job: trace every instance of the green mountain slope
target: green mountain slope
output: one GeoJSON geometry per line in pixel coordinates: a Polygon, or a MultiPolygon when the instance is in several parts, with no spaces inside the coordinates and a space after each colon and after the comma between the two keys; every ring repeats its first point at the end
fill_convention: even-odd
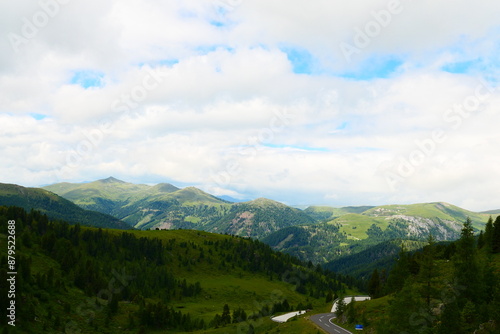
{"type": "Polygon", "coordinates": [[[46,214],[52,219],[57,219],[89,226],[123,229],[131,229],[128,225],[118,219],[108,215],[98,212],[91,211],[83,209],[70,201],[59,196],[47,190],[36,188],[26,188],[21,186],[10,184],[4,184],[0,183],[0,206],[16,206],[27,210],[36,209],[46,214]]]}
{"type": "Polygon", "coordinates": [[[500,209],[496,209],[498,210],[491,210],[480,212],[483,214],[493,215],[500,214],[500,209]]]}
{"type": "Polygon", "coordinates": [[[429,243],[421,251],[400,253],[397,261],[390,272],[388,277],[374,271],[369,280],[368,288],[373,299],[356,305],[351,310],[349,316],[341,316],[339,320],[346,329],[354,330],[354,324],[363,323],[367,332],[388,334],[409,333],[466,333],[487,334],[500,332],[500,291],[499,287],[500,271],[500,252],[492,247],[495,243],[494,239],[486,238],[481,242],[474,236],[472,227],[468,222],[463,225],[460,239],[454,242],[444,243],[429,243]]]}
{"type": "Polygon", "coordinates": [[[170,184],[163,183],[153,186],[132,184],[111,177],[106,179],[82,184],[74,184],[62,183],[44,187],[45,189],[53,191],[84,208],[94,210],[112,215],[137,228],[145,229],[156,228],[164,229],[181,228],[195,228],[200,229],[208,223],[221,217],[227,210],[229,203],[193,187],[180,189],[170,184]]]}
{"type": "Polygon", "coordinates": [[[219,233],[227,233],[241,236],[257,238],[263,238],[272,233],[291,226],[306,224],[313,224],[314,220],[302,211],[278,202],[263,198],[260,198],[253,201],[233,204],[228,214],[223,217],[219,220],[208,226],[209,230],[219,233]]]}
{"type": "Polygon", "coordinates": [[[140,185],[129,183],[110,177],[109,178],[88,183],[59,183],[42,188],[51,191],[61,196],[86,209],[97,211],[116,216],[120,208],[134,198],[141,198],[150,194],[169,192],[179,189],[167,184],[163,185],[159,185],[153,190],[148,185],[140,185]]]}
{"type": "Polygon", "coordinates": [[[318,221],[330,220],[341,216],[346,214],[353,213],[360,214],[374,207],[372,206],[353,206],[337,208],[326,206],[310,206],[303,211],[318,221]]]}
{"type": "MultiPolygon", "coordinates": [[[[271,315],[295,310],[310,309],[321,311],[331,305],[324,300],[328,292],[345,293],[352,292],[340,276],[307,265],[288,255],[273,251],[269,246],[254,240],[190,230],[160,231],[122,231],[73,226],[58,222],[47,222],[39,212],[33,212],[28,214],[21,209],[0,207],[0,218],[16,221],[16,234],[19,247],[16,255],[18,275],[16,289],[16,328],[20,333],[65,332],[94,333],[134,333],[143,332],[182,333],[197,330],[204,333],[215,327],[226,328],[223,332],[248,332],[251,324],[257,334],[281,326],[268,320],[271,315]]],[[[7,227],[4,223],[0,228],[0,263],[7,263],[7,227]]],[[[0,286],[4,288],[6,281],[6,268],[0,268],[0,286]]],[[[7,299],[2,297],[0,307],[6,307],[7,299]]],[[[0,323],[3,327],[8,319],[2,317],[0,323]]]]}
{"type": "Polygon", "coordinates": [[[339,258],[323,265],[324,268],[345,274],[348,273],[353,276],[361,279],[368,280],[374,269],[378,269],[380,272],[382,268],[388,272],[396,261],[398,253],[400,252],[403,247],[408,251],[412,251],[423,248],[428,243],[424,241],[405,240],[395,239],[393,240],[385,241],[370,247],[357,253],[339,258]]]}
{"type": "Polygon", "coordinates": [[[189,229],[195,229],[219,233],[225,233],[248,237],[261,238],[282,228],[300,224],[313,224],[315,220],[300,210],[289,207],[281,203],[265,199],[258,199],[253,201],[240,203],[232,203],[213,196],[194,187],[180,189],[168,184],[161,184],[154,186],[130,184],[113,178],[108,179],[82,184],[71,184],[65,183],[52,185],[44,188],[51,190],[83,207],[112,215],[139,229],[174,229],[178,228],[189,229]]]}
{"type": "Polygon", "coordinates": [[[387,238],[425,239],[429,234],[433,234],[437,240],[453,240],[458,238],[460,234],[461,225],[469,216],[473,223],[473,226],[477,229],[484,229],[488,216],[483,214],[472,212],[447,203],[436,203],[429,203],[406,205],[387,205],[375,207],[367,210],[360,215],[356,214],[347,214],[332,221],[341,225],[341,230],[354,239],[364,239],[368,238],[370,233],[375,233],[387,238]],[[376,226],[375,230],[370,231],[368,230],[376,226]]]}
{"type": "MultiPolygon", "coordinates": [[[[297,226],[292,229],[285,229],[271,234],[263,240],[278,250],[286,252],[305,260],[311,260],[317,263],[324,263],[336,260],[346,256],[356,254],[382,242],[396,239],[407,240],[425,241],[431,233],[438,241],[453,240],[459,239],[461,227],[467,216],[471,218],[476,229],[483,229],[488,215],[471,212],[446,203],[423,203],[425,204],[401,205],[389,205],[370,208],[360,213],[346,213],[326,223],[321,223],[310,226],[297,226]]],[[[334,212],[325,208],[319,208],[324,212],[334,212]]],[[[317,212],[318,208],[312,208],[317,212]]]]}

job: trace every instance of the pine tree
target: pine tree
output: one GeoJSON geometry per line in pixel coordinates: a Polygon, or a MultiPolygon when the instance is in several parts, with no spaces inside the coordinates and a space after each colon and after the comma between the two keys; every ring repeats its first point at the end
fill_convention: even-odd
{"type": "Polygon", "coordinates": [[[394,267],[390,272],[387,282],[387,293],[396,292],[402,289],[404,285],[405,281],[410,275],[410,255],[403,246],[398,257],[398,259],[394,267]]]}
{"type": "Polygon", "coordinates": [[[460,239],[456,242],[457,248],[454,258],[455,275],[458,284],[464,287],[463,295],[461,299],[466,300],[477,301],[482,294],[480,287],[481,275],[477,259],[477,250],[475,246],[475,241],[472,224],[470,218],[467,218],[462,229],[460,239]]]}
{"type": "Polygon", "coordinates": [[[449,303],[445,305],[441,317],[441,322],[438,329],[438,334],[447,334],[451,333],[458,334],[464,333],[462,324],[461,319],[460,313],[457,302],[454,300],[449,303]]]}
{"type": "Polygon", "coordinates": [[[356,318],[355,301],[354,297],[352,297],[350,302],[347,306],[346,316],[347,318],[347,322],[351,324],[355,322],[356,318]]]}
{"type": "Polygon", "coordinates": [[[343,315],[346,309],[346,304],[344,300],[344,297],[341,296],[337,302],[337,304],[335,312],[336,316],[339,318],[343,315]]]}
{"type": "Polygon", "coordinates": [[[223,311],[221,317],[221,322],[223,325],[230,324],[231,322],[230,308],[229,308],[228,304],[225,304],[223,308],[223,311]]]}
{"type": "Polygon", "coordinates": [[[470,301],[468,301],[465,305],[461,313],[461,319],[465,332],[469,333],[474,331],[476,328],[478,324],[478,316],[475,305],[470,301]]]}
{"type": "Polygon", "coordinates": [[[374,270],[371,277],[369,282],[368,283],[368,292],[372,298],[378,298],[380,294],[380,279],[379,274],[377,269],[374,269],[374,270]]]}
{"type": "Polygon", "coordinates": [[[107,305],[108,313],[110,316],[116,314],[118,310],[118,297],[115,295],[113,295],[107,305]]]}
{"type": "Polygon", "coordinates": [[[479,236],[478,235],[477,246],[478,249],[482,249],[485,245],[485,242],[484,233],[481,229],[479,236]]]}
{"type": "Polygon", "coordinates": [[[383,333],[410,333],[423,332],[430,325],[427,320],[428,319],[426,311],[416,288],[411,280],[407,280],[401,290],[395,294],[394,298],[390,301],[388,311],[389,320],[387,329],[383,333]]]}
{"type": "Polygon", "coordinates": [[[490,252],[492,252],[493,244],[493,220],[491,216],[490,216],[487,223],[486,222],[484,236],[484,241],[486,249],[490,252]]]}
{"type": "Polygon", "coordinates": [[[494,223],[493,224],[493,230],[492,245],[492,249],[493,253],[499,253],[500,251],[500,216],[497,216],[497,217],[494,223]]]}
{"type": "Polygon", "coordinates": [[[325,301],[326,303],[330,303],[333,299],[333,296],[332,291],[329,291],[326,296],[325,301]]]}
{"type": "Polygon", "coordinates": [[[419,261],[420,269],[418,277],[419,281],[423,283],[422,294],[425,298],[427,307],[430,308],[431,300],[437,293],[435,286],[437,274],[437,271],[435,257],[436,259],[435,240],[431,234],[428,239],[428,245],[424,248],[419,261]]]}

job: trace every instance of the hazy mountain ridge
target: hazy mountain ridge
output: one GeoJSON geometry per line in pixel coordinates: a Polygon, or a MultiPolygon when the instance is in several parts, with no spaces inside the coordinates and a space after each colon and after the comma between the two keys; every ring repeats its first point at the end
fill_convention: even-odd
{"type": "Polygon", "coordinates": [[[173,229],[177,228],[196,229],[219,233],[225,233],[257,238],[261,238],[284,227],[301,224],[314,224],[315,220],[300,210],[288,206],[278,202],[262,198],[247,202],[233,203],[214,196],[194,187],[188,187],[181,189],[169,184],[160,184],[153,186],[132,184],[111,178],[82,184],[70,184],[66,183],[51,185],[43,188],[56,192],[60,195],[69,199],[84,208],[110,214],[139,229],[173,229]]]}

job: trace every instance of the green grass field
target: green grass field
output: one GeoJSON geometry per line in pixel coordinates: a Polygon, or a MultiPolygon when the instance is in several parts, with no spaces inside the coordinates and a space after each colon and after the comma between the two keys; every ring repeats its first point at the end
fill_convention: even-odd
{"type": "Polygon", "coordinates": [[[328,223],[331,224],[340,224],[341,226],[340,231],[346,233],[350,239],[355,240],[364,239],[368,238],[366,231],[374,224],[381,228],[383,230],[387,229],[388,223],[384,218],[380,218],[374,217],[358,214],[351,213],[342,216],[328,223]]]}

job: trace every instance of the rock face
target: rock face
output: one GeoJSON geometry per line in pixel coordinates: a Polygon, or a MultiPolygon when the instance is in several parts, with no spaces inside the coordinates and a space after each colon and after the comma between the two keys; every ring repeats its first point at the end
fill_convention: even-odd
{"type": "Polygon", "coordinates": [[[459,238],[462,224],[456,221],[448,220],[437,218],[426,218],[413,216],[399,215],[396,215],[385,218],[389,220],[389,224],[388,229],[394,231],[401,237],[422,239],[432,234],[436,240],[454,240],[459,238]]]}

